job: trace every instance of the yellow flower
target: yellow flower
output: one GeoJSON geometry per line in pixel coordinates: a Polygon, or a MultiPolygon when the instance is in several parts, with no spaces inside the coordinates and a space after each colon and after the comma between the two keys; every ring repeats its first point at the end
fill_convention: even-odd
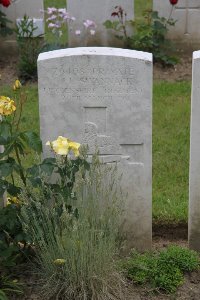
{"type": "Polygon", "coordinates": [[[11,197],[13,198],[8,197],[7,200],[7,205],[15,204],[16,205],[20,205],[20,200],[16,197],[11,197]]]}
{"type": "Polygon", "coordinates": [[[15,82],[13,86],[13,89],[14,91],[21,88],[22,85],[20,81],[19,80],[15,80],[15,82]]]}
{"type": "Polygon", "coordinates": [[[70,151],[71,149],[76,157],[79,156],[79,152],[80,144],[72,141],[68,139],[70,151]]]}
{"type": "Polygon", "coordinates": [[[46,144],[46,145],[51,147],[56,154],[63,155],[67,155],[71,149],[76,157],[77,155],[78,157],[79,153],[80,144],[72,141],[70,139],[60,136],[57,139],[57,140],[50,142],[49,140],[46,144]]]}
{"type": "Polygon", "coordinates": [[[0,115],[9,115],[13,113],[16,109],[16,107],[14,101],[9,98],[10,97],[0,96],[0,115]]]}
{"type": "Polygon", "coordinates": [[[50,142],[49,141],[45,144],[51,147],[56,154],[63,155],[67,155],[69,151],[69,146],[68,139],[61,136],[60,135],[57,139],[57,140],[50,142]]]}
{"type": "Polygon", "coordinates": [[[58,266],[63,265],[66,263],[66,260],[64,259],[56,259],[56,261],[55,259],[53,263],[56,265],[60,265],[58,266]]]}

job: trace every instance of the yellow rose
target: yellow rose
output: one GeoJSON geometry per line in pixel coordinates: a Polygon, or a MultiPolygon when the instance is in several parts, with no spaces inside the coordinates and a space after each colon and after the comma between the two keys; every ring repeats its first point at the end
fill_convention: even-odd
{"type": "Polygon", "coordinates": [[[78,143],[72,141],[68,139],[70,151],[71,149],[76,157],[79,156],[79,149],[81,145],[78,143]]]}
{"type": "Polygon", "coordinates": [[[50,146],[56,154],[63,155],[67,155],[69,151],[69,146],[68,139],[64,137],[60,136],[57,139],[57,140],[51,142],[47,142],[46,145],[50,146]]]}
{"type": "Polygon", "coordinates": [[[13,89],[14,91],[21,88],[22,85],[20,81],[19,80],[15,80],[15,82],[13,86],[13,89]]]}
{"type": "Polygon", "coordinates": [[[16,109],[16,107],[14,101],[9,98],[10,97],[0,96],[0,115],[9,115],[13,113],[16,109]]]}
{"type": "Polygon", "coordinates": [[[13,204],[17,205],[17,206],[21,204],[20,200],[16,197],[11,197],[13,198],[8,197],[7,200],[7,205],[9,205],[13,204]]]}
{"type": "Polygon", "coordinates": [[[58,266],[63,265],[66,263],[66,260],[64,259],[56,259],[56,261],[55,259],[53,263],[56,265],[60,265],[58,266]]]}
{"type": "Polygon", "coordinates": [[[50,142],[49,140],[46,144],[46,145],[51,147],[56,154],[62,155],[66,155],[70,152],[68,151],[73,151],[73,152],[76,157],[80,154],[79,153],[80,144],[72,141],[70,139],[60,136],[57,139],[57,140],[50,142]]]}

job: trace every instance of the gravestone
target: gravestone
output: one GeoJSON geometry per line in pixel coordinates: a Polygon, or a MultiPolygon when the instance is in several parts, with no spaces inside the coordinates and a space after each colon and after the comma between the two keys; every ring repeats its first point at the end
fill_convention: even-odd
{"type": "Polygon", "coordinates": [[[196,44],[200,36],[200,0],[179,0],[177,4],[172,7],[169,0],[164,1],[158,0],[153,0],[153,10],[158,11],[160,16],[167,18],[170,16],[176,21],[175,27],[169,27],[169,37],[176,40],[181,40],[184,42],[190,42],[194,41],[196,44]]]}
{"type": "Polygon", "coordinates": [[[151,248],[152,218],[151,204],[152,192],[152,107],[152,55],[144,52],[115,48],[95,47],[66,49],[39,54],[38,65],[40,121],[41,138],[44,145],[44,156],[50,156],[50,152],[45,145],[46,141],[53,141],[60,135],[70,138],[81,143],[88,144],[89,148],[89,154],[93,154],[98,146],[100,159],[105,163],[117,162],[119,171],[123,173],[122,184],[123,191],[128,194],[125,205],[125,212],[124,229],[128,237],[129,247],[135,247],[142,250],[151,248]]]}
{"type": "Polygon", "coordinates": [[[195,250],[200,251],[200,95],[200,83],[199,79],[200,71],[200,51],[193,52],[193,60],[192,95],[191,118],[190,146],[190,163],[189,194],[189,244],[191,248],[195,250]]]}
{"type": "MultiPolygon", "coordinates": [[[[75,17],[76,19],[69,28],[68,37],[68,47],[93,46],[122,46],[122,42],[115,38],[113,33],[111,30],[107,30],[103,24],[106,20],[111,20],[111,14],[115,9],[116,6],[121,6],[126,11],[127,15],[127,20],[134,20],[134,0],[121,0],[117,1],[113,0],[75,0],[67,0],[67,9],[71,15],[75,17]],[[96,34],[91,36],[87,31],[83,29],[83,21],[88,19],[96,22],[97,27],[96,30],[96,34]],[[82,32],[80,36],[76,36],[75,33],[76,29],[81,29],[82,32]]],[[[112,20],[118,20],[116,18],[112,20]]]]}
{"type": "Polygon", "coordinates": [[[43,2],[43,0],[14,0],[11,5],[7,8],[5,8],[1,7],[2,11],[6,14],[7,18],[13,22],[13,25],[20,22],[20,20],[24,17],[25,13],[30,19],[33,19],[35,27],[39,27],[35,30],[34,35],[37,36],[43,34],[44,34],[44,14],[39,11],[44,9],[43,2]]]}

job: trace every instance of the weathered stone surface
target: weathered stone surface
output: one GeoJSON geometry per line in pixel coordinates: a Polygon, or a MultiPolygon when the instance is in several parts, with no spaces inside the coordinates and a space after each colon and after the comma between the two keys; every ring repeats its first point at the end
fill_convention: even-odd
{"type": "Polygon", "coordinates": [[[169,33],[169,38],[181,40],[184,42],[190,42],[194,41],[196,44],[200,36],[200,0],[179,0],[177,4],[173,6],[173,11],[169,0],[164,1],[158,0],[153,0],[153,9],[159,12],[159,15],[166,18],[172,17],[176,21],[175,27],[171,27],[169,33]],[[172,9],[172,14],[171,12],[172,9]]]}
{"type": "Polygon", "coordinates": [[[111,19],[111,14],[114,10],[117,5],[121,5],[127,14],[127,20],[134,20],[134,0],[120,0],[116,2],[115,0],[75,0],[67,0],[67,9],[72,16],[76,17],[76,20],[73,24],[71,28],[69,26],[69,30],[68,39],[69,47],[92,46],[117,46],[122,45],[122,42],[115,38],[112,32],[107,30],[103,25],[106,20],[111,19]],[[93,20],[97,25],[96,32],[95,36],[92,36],[83,29],[83,21],[88,19],[93,20]],[[83,30],[82,35],[77,37],[74,33],[77,28],[83,30]]]}
{"type": "Polygon", "coordinates": [[[36,36],[44,33],[44,28],[43,15],[44,14],[39,11],[44,9],[43,2],[43,0],[16,0],[7,8],[2,8],[2,11],[6,14],[8,19],[12,21],[14,26],[16,23],[16,21],[19,22],[19,20],[23,18],[25,14],[31,19],[34,19],[34,25],[38,27],[34,34],[36,36]]]}
{"type": "MultiPolygon", "coordinates": [[[[107,163],[117,162],[119,171],[123,173],[122,186],[124,192],[128,194],[126,201],[124,226],[129,242],[129,247],[136,247],[141,250],[151,248],[152,216],[151,208],[152,188],[152,115],[152,55],[148,53],[115,48],[105,48],[77,48],[61,50],[40,54],[38,61],[40,121],[41,135],[44,145],[47,140],[54,140],[60,135],[71,138],[73,140],[89,145],[89,154],[93,154],[97,145],[99,147],[101,160],[107,163]]],[[[45,157],[51,154],[45,146],[45,157]]]]}
{"type": "Polygon", "coordinates": [[[192,89],[192,100],[191,117],[190,150],[190,171],[189,186],[190,184],[189,193],[189,244],[191,248],[195,250],[200,251],[200,83],[199,79],[200,73],[200,51],[193,52],[193,66],[192,89]]]}

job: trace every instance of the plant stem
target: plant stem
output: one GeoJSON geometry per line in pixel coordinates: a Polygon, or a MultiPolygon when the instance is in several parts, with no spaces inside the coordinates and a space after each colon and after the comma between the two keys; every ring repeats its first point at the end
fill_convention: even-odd
{"type": "Polygon", "coordinates": [[[23,169],[21,162],[20,156],[16,145],[14,146],[16,147],[14,147],[17,160],[20,167],[19,174],[20,172],[20,176],[25,186],[26,186],[26,179],[24,174],[23,169]]]}

